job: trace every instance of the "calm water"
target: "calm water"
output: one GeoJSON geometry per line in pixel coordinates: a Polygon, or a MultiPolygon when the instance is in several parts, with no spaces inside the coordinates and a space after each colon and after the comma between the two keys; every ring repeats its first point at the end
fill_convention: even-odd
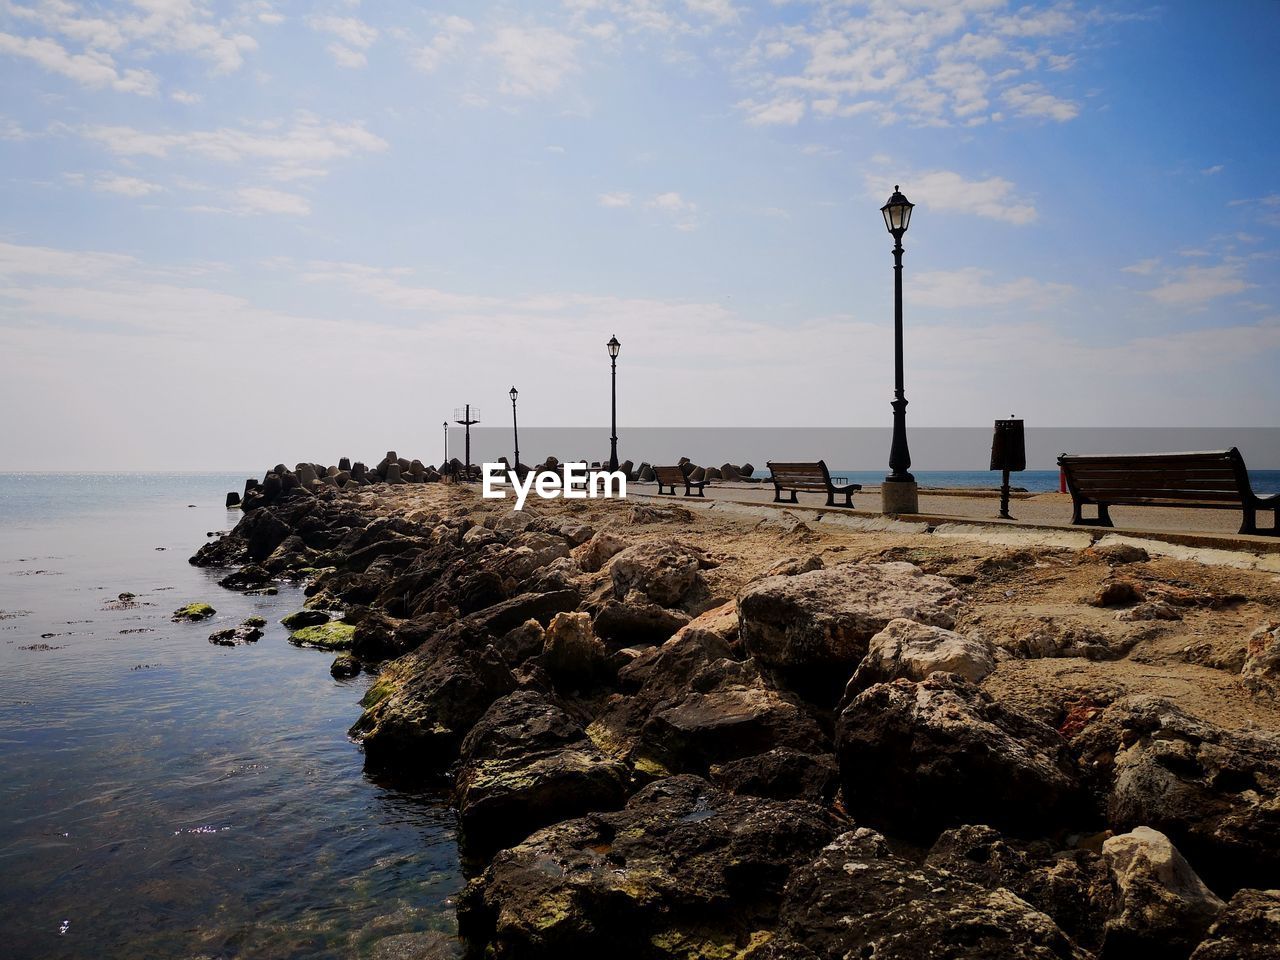
{"type": "Polygon", "coordinates": [[[209,531],[228,529],[239,516],[220,507],[227,490],[241,488],[244,475],[0,475],[0,924],[5,958],[226,957],[360,957],[380,936],[452,926],[451,896],[461,887],[451,813],[435,798],[382,787],[364,778],[360,750],[346,738],[368,679],[339,682],[329,676],[330,655],[290,646],[278,619],[302,605],[300,591],[283,587],[278,597],[245,597],[216,586],[219,574],[186,563],[209,531]],[[236,624],[253,613],[269,620],[264,638],[254,645],[226,649],[206,642],[211,630],[236,624]],[[168,618],[176,607],[201,599],[219,611],[212,622],[174,625],[168,618]],[[139,606],[120,610],[112,601],[125,590],[136,594],[139,606]]]}

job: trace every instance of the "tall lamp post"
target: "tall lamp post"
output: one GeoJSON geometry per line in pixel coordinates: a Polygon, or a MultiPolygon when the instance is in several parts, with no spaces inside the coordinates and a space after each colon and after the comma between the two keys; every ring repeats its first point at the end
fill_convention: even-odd
{"type": "Polygon", "coordinates": [[[464,426],[465,434],[465,455],[464,474],[467,480],[471,480],[470,447],[470,426],[480,423],[480,415],[478,410],[473,410],[472,405],[468,404],[461,408],[454,408],[454,419],[456,423],[464,426]]]}
{"type": "Polygon", "coordinates": [[[444,459],[442,463],[442,466],[447,469],[449,459],[448,450],[448,421],[444,421],[442,424],[444,435],[444,459]]]}
{"type": "Polygon", "coordinates": [[[518,444],[518,427],[516,409],[516,403],[518,395],[517,389],[513,386],[509,392],[513,410],[513,429],[514,455],[515,459],[512,468],[519,475],[520,459],[518,444]]]}
{"type": "Polygon", "coordinates": [[[611,472],[618,470],[616,418],[616,360],[620,351],[620,344],[615,335],[607,342],[607,347],[611,360],[611,452],[609,466],[611,472]]]}
{"type": "Polygon", "coordinates": [[[891,472],[882,484],[882,509],[885,514],[918,513],[918,489],[914,477],[909,471],[911,462],[906,433],[905,414],[908,403],[904,394],[903,358],[902,261],[904,249],[901,242],[910,222],[913,206],[895,184],[895,190],[881,210],[886,227],[894,239],[895,317],[895,395],[891,405],[893,409],[893,434],[889,462],[891,472]]]}

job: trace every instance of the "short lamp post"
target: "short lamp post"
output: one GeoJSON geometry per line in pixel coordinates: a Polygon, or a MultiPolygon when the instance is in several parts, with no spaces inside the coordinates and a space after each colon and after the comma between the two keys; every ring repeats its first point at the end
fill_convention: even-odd
{"type": "Polygon", "coordinates": [[[902,261],[904,249],[901,242],[910,222],[913,206],[895,184],[895,190],[881,210],[886,227],[894,239],[894,265],[895,367],[895,394],[891,405],[893,409],[893,434],[889,461],[890,471],[882,485],[882,509],[885,514],[918,513],[918,487],[910,470],[911,462],[906,433],[905,414],[908,403],[904,393],[903,356],[902,261]]]}
{"type": "Polygon", "coordinates": [[[517,389],[513,386],[509,392],[513,410],[513,431],[514,453],[514,462],[511,469],[519,475],[520,457],[518,445],[518,428],[516,406],[518,395],[517,389]]]}
{"type": "Polygon", "coordinates": [[[618,470],[616,412],[616,361],[619,354],[621,345],[616,336],[612,336],[607,346],[611,361],[611,452],[609,466],[611,473],[618,470]]]}

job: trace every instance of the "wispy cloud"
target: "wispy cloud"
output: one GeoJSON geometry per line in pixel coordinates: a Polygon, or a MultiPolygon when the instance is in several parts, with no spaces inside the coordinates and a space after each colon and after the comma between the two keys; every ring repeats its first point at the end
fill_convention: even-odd
{"type": "Polygon", "coordinates": [[[1243,292],[1251,286],[1243,277],[1242,264],[1233,262],[1210,266],[1191,265],[1174,269],[1165,281],[1149,292],[1150,296],[1165,305],[1186,306],[1200,305],[1220,297],[1243,292]]]}
{"type": "Polygon", "coordinates": [[[992,271],[976,268],[964,268],[959,270],[923,272],[912,280],[911,300],[922,305],[943,308],[1001,307],[1015,304],[1043,310],[1076,291],[1071,284],[1042,281],[1027,277],[1000,282],[992,282],[992,271]]]}
{"type": "Polygon", "coordinates": [[[327,33],[338,38],[326,48],[338,66],[351,68],[359,68],[367,65],[366,52],[379,37],[379,30],[357,17],[340,17],[330,15],[311,17],[308,24],[315,30],[327,33]]]}
{"type": "MultiPolygon", "coordinates": [[[[956,172],[943,170],[903,175],[904,191],[912,202],[943,212],[969,214],[1017,225],[1031,224],[1037,217],[1037,211],[1032,203],[1018,196],[1015,184],[1004,178],[996,176],[978,180],[971,180],[956,172]]],[[[882,201],[891,191],[892,183],[883,175],[868,173],[865,177],[868,196],[882,201]]]]}
{"type": "Polygon", "coordinates": [[[142,197],[161,192],[164,188],[155,183],[135,177],[111,174],[98,177],[94,182],[94,189],[103,192],[107,192],[135,198],[142,197]]]}
{"type": "Polygon", "coordinates": [[[512,96],[529,98],[545,96],[558,91],[567,76],[579,70],[574,57],[579,41],[573,36],[548,27],[505,26],[498,29],[485,51],[499,61],[502,72],[499,88],[501,92],[512,96]]]}

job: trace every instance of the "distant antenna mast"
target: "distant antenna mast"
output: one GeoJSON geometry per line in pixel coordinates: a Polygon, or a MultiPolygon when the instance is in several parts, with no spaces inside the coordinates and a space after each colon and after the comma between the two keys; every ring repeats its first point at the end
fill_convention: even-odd
{"type": "Polygon", "coordinates": [[[470,404],[462,408],[455,408],[454,413],[455,422],[465,427],[465,476],[469,480],[471,476],[470,465],[470,426],[480,422],[480,414],[478,409],[473,410],[470,404]]]}

